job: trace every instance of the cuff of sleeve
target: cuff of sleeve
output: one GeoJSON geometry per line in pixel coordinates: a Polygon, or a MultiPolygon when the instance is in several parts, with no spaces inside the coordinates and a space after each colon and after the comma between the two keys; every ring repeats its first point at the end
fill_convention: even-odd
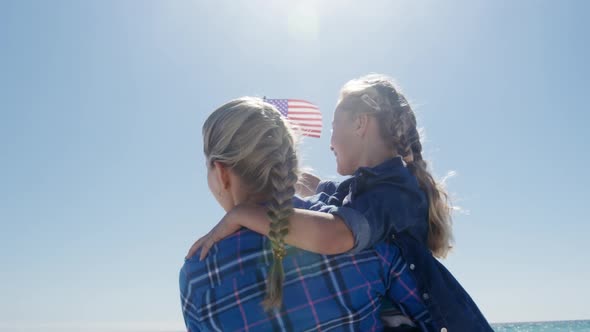
{"type": "Polygon", "coordinates": [[[301,197],[297,195],[294,195],[292,199],[293,207],[296,208],[304,209],[308,209],[310,204],[304,199],[301,197]]]}
{"type": "Polygon", "coordinates": [[[332,215],[336,215],[343,219],[344,223],[346,224],[353,234],[355,242],[354,247],[347,253],[355,254],[367,248],[370,238],[370,226],[366,218],[359,212],[353,209],[345,207],[336,207],[329,211],[332,215]]]}
{"type": "Polygon", "coordinates": [[[333,181],[325,180],[324,181],[320,181],[316,188],[316,194],[320,193],[324,193],[328,195],[333,195],[336,191],[337,187],[337,183],[333,181]]]}

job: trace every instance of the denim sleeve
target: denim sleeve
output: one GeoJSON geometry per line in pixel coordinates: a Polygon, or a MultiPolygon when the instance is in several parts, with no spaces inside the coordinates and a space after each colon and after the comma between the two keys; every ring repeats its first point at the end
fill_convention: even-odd
{"type": "Polygon", "coordinates": [[[322,192],[316,195],[303,198],[298,196],[294,196],[293,201],[294,208],[303,209],[332,214],[341,218],[353,234],[355,243],[353,248],[350,251],[350,253],[356,253],[368,247],[368,244],[370,240],[370,228],[367,219],[359,212],[351,208],[345,207],[338,207],[333,205],[329,205],[325,203],[326,194],[322,192]]]}
{"type": "Polygon", "coordinates": [[[310,197],[302,197],[295,195],[292,200],[294,209],[295,208],[301,209],[305,209],[309,210],[312,204],[312,202],[310,199],[310,197]]]}
{"type": "Polygon", "coordinates": [[[388,199],[382,192],[376,191],[363,193],[344,205],[340,210],[345,209],[346,213],[339,212],[355,236],[355,246],[350,253],[355,253],[371,247],[391,235],[393,231],[390,226],[392,226],[390,209],[388,199]],[[354,213],[349,212],[354,210],[354,213]]]}
{"type": "Polygon", "coordinates": [[[328,202],[334,202],[342,200],[331,200],[331,195],[337,194],[337,190],[340,183],[333,181],[321,181],[316,188],[316,195],[303,198],[297,196],[294,200],[294,207],[299,208],[332,214],[341,218],[353,234],[354,240],[354,247],[348,252],[354,254],[372,246],[377,240],[372,236],[373,232],[370,221],[374,220],[369,209],[365,210],[359,210],[357,206],[353,206],[345,207],[328,204],[328,202]]]}
{"type": "Polygon", "coordinates": [[[328,202],[331,197],[326,194],[322,192],[311,196],[302,197],[298,196],[294,196],[293,201],[292,199],[294,208],[304,209],[309,210],[325,212],[326,206],[334,206],[328,202]]]}
{"type": "Polygon", "coordinates": [[[316,194],[323,193],[324,193],[329,196],[333,195],[336,191],[338,187],[339,183],[334,181],[326,180],[322,180],[318,185],[316,189],[316,194]]]}
{"type": "Polygon", "coordinates": [[[329,213],[339,216],[351,231],[354,238],[354,247],[347,253],[355,254],[370,246],[369,245],[371,240],[371,227],[366,217],[356,210],[348,207],[331,207],[329,213]]]}

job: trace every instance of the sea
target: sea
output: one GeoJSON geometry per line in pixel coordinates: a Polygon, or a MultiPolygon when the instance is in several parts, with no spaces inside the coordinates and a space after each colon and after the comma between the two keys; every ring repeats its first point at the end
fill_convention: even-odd
{"type": "Polygon", "coordinates": [[[499,332],[571,332],[590,332],[590,320],[575,320],[571,321],[560,321],[538,322],[505,323],[492,324],[494,331],[499,332]]]}

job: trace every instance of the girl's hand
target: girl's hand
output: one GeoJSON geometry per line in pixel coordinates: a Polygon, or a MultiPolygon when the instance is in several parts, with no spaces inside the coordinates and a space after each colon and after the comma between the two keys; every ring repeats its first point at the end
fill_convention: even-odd
{"type": "Polygon", "coordinates": [[[296,194],[303,197],[311,196],[316,193],[316,189],[318,185],[321,180],[313,174],[309,173],[302,173],[298,181],[295,186],[296,190],[296,194]]]}
{"type": "Polygon", "coordinates": [[[204,236],[199,239],[193,244],[188,253],[185,259],[189,259],[201,248],[200,260],[202,261],[207,255],[212,246],[219,241],[229,236],[238,231],[241,227],[239,224],[230,222],[229,214],[228,212],[221,220],[211,231],[204,236]]]}

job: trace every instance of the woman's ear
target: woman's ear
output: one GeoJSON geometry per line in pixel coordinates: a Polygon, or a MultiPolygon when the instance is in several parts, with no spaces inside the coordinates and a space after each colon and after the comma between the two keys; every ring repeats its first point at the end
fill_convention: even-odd
{"type": "Polygon", "coordinates": [[[215,174],[219,184],[220,184],[222,190],[227,190],[230,188],[231,184],[231,178],[229,172],[230,172],[227,166],[219,161],[215,161],[214,164],[215,174]]]}

